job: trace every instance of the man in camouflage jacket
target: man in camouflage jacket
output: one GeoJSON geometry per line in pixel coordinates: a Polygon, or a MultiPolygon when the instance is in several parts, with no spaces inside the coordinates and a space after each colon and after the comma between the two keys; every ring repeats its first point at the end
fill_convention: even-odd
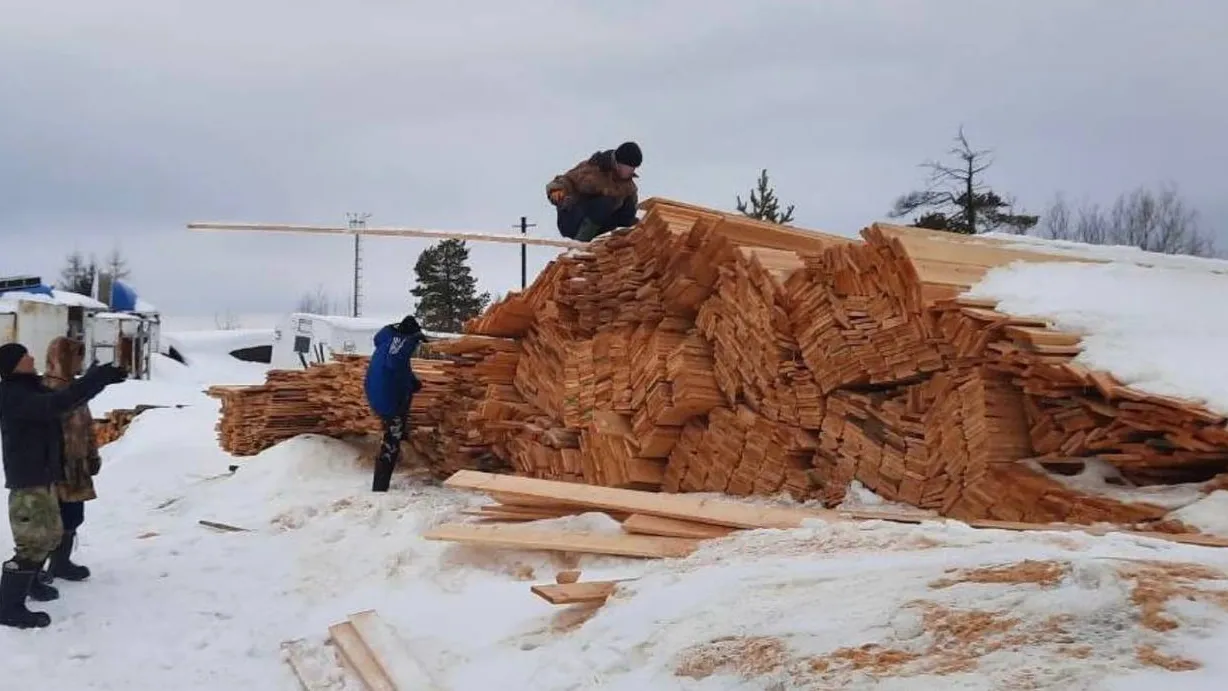
{"type": "Polygon", "coordinates": [[[0,446],[2,450],[5,485],[9,492],[9,518],[15,546],[15,555],[4,563],[0,575],[0,625],[22,628],[47,627],[51,619],[45,612],[32,612],[26,608],[26,598],[34,596],[34,589],[38,587],[44,595],[38,599],[53,599],[57,594],[54,588],[36,582],[37,573],[62,538],[62,522],[54,485],[63,478],[63,415],[100,393],[107,385],[127,379],[126,371],[112,365],[95,366],[66,388],[54,392],[43,384],[35,369],[34,360],[23,345],[11,343],[0,346],[0,446]]]}
{"type": "Polygon", "coordinates": [[[642,164],[642,152],[635,142],[627,142],[614,149],[597,152],[565,173],[554,178],[546,187],[548,199],[557,207],[557,226],[563,236],[586,243],[616,228],[633,226],[637,221],[638,189],[635,181],[637,168],[642,164]]]}

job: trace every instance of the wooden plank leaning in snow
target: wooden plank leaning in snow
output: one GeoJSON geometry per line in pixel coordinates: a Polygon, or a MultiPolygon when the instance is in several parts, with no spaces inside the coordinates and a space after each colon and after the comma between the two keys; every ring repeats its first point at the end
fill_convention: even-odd
{"type": "Polygon", "coordinates": [[[333,642],[337,647],[346,663],[360,679],[368,691],[398,691],[373,655],[372,651],[349,620],[330,626],[329,633],[333,642]]]}
{"type": "Polygon", "coordinates": [[[437,690],[441,688],[420,663],[413,657],[403,639],[399,636],[398,632],[389,625],[373,610],[367,610],[349,615],[348,622],[360,636],[386,676],[391,681],[394,691],[422,691],[437,690]]]}

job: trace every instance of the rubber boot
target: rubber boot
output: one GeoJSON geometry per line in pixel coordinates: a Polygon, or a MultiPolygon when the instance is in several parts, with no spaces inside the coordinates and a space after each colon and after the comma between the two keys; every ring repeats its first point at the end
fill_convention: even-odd
{"type": "Polygon", "coordinates": [[[26,608],[27,594],[36,577],[36,569],[23,569],[21,564],[10,560],[4,564],[0,577],[0,625],[23,629],[48,627],[51,622],[50,616],[43,612],[33,612],[26,608]]]}
{"type": "Polygon", "coordinates": [[[393,463],[384,458],[380,458],[376,460],[372,486],[372,492],[387,492],[389,488],[392,474],[394,469],[393,463]]]}
{"type": "Polygon", "coordinates": [[[40,565],[37,569],[28,589],[28,595],[30,599],[41,602],[46,602],[55,600],[59,598],[59,593],[58,589],[50,585],[53,578],[49,570],[40,565]]]}
{"type": "Polygon", "coordinates": [[[48,570],[53,577],[69,581],[82,581],[88,579],[91,573],[88,567],[72,563],[70,556],[75,543],[75,531],[65,531],[63,535],[60,544],[52,553],[48,570]]]}

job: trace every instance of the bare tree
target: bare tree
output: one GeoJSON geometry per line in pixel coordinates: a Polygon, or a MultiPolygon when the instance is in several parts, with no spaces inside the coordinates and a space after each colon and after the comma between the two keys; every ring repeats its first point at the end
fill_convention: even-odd
{"type": "Polygon", "coordinates": [[[296,307],[296,312],[323,315],[331,315],[339,312],[336,303],[329,295],[322,285],[318,285],[314,292],[306,292],[300,298],[296,307]]]}
{"type": "Polygon", "coordinates": [[[117,244],[108,255],[101,269],[112,276],[112,280],[121,281],[129,277],[132,274],[127,261],[117,244]]]}
{"type": "Polygon", "coordinates": [[[1013,203],[987,187],[982,181],[982,175],[994,162],[989,158],[990,150],[973,150],[961,127],[956,138],[956,144],[948,153],[956,158],[958,163],[949,166],[932,160],[921,165],[930,170],[929,184],[924,190],[914,191],[898,197],[889,215],[895,219],[921,211],[922,215],[914,219],[913,226],[966,234],[973,234],[1003,229],[1016,233],[1024,233],[1038,222],[1039,216],[1013,213],[1013,203]]]}
{"type": "Polygon", "coordinates": [[[219,330],[236,330],[241,328],[241,324],[237,316],[231,310],[227,310],[223,313],[219,314],[215,313],[214,319],[215,323],[215,327],[219,330]]]}
{"type": "Polygon", "coordinates": [[[1064,197],[1059,195],[1046,211],[1041,235],[1048,238],[1104,245],[1125,245],[1155,252],[1201,256],[1216,256],[1217,252],[1212,237],[1200,230],[1197,212],[1189,208],[1172,184],[1165,184],[1155,191],[1140,187],[1119,196],[1108,210],[1095,205],[1084,204],[1073,214],[1064,197]]]}

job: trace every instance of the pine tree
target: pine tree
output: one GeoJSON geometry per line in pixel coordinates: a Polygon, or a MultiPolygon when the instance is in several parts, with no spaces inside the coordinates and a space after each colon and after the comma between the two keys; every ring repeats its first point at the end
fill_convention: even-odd
{"type": "Polygon", "coordinates": [[[477,281],[472,275],[468,263],[469,249],[463,240],[447,239],[434,244],[421,253],[414,267],[417,283],[410,293],[418,300],[414,315],[425,330],[459,333],[466,321],[478,315],[489,304],[491,297],[489,293],[477,294],[477,281]]]}
{"type": "Polygon", "coordinates": [[[97,270],[96,261],[91,257],[88,261],[80,251],[75,250],[67,256],[65,266],[61,271],[61,275],[57,285],[62,290],[85,295],[91,295],[97,270]]]}
{"type": "Polygon", "coordinates": [[[766,169],[762,169],[757,184],[757,189],[751,190],[749,204],[745,202],[738,195],[736,209],[745,216],[783,225],[793,221],[794,205],[790,204],[782,214],[779,207],[780,203],[773,188],[770,184],[766,169]]]}

